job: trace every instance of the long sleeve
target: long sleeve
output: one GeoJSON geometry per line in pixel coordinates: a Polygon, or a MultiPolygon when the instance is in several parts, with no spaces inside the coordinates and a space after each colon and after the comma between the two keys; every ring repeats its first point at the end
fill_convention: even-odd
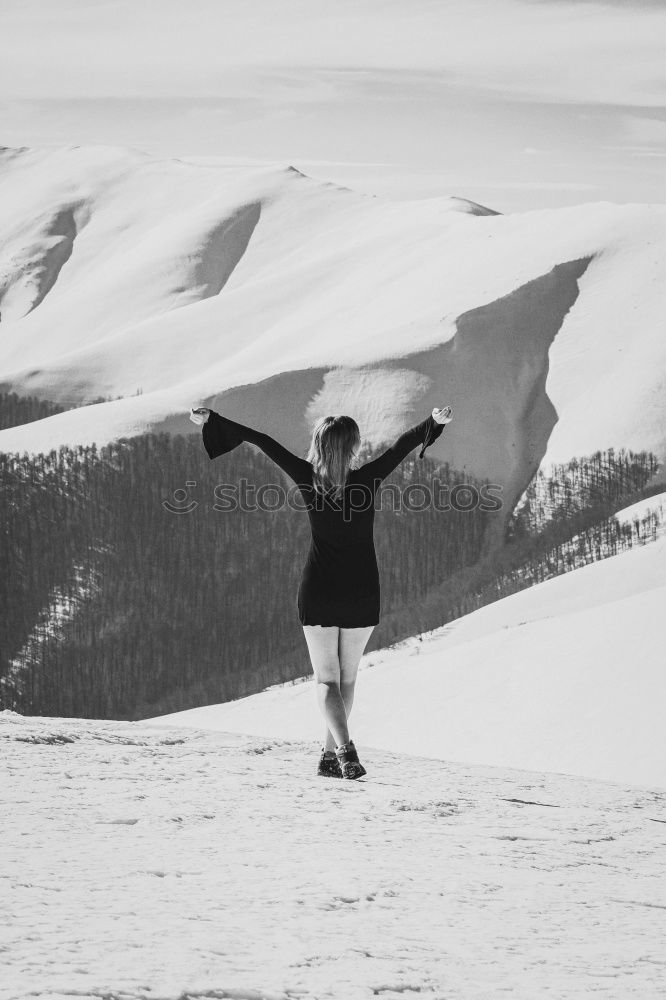
{"type": "Polygon", "coordinates": [[[376,459],[365,464],[359,471],[367,481],[380,481],[387,477],[406,457],[416,446],[423,445],[419,457],[423,457],[425,451],[441,434],[445,425],[437,423],[430,414],[426,420],[400,435],[393,445],[376,459]]]}
{"type": "Polygon", "coordinates": [[[211,460],[233,449],[243,442],[248,442],[257,446],[289,476],[298,485],[311,482],[311,467],[309,462],[297,457],[267,434],[236,422],[211,411],[208,419],[203,426],[202,431],[204,445],[211,460]]]}

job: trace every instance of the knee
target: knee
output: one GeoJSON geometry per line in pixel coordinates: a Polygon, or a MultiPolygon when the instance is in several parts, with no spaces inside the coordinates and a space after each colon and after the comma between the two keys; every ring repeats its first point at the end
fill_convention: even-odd
{"type": "Polygon", "coordinates": [[[355,677],[350,679],[342,677],[340,683],[340,688],[342,692],[349,693],[353,693],[355,687],[356,679],[355,677]]]}
{"type": "Polygon", "coordinates": [[[320,692],[326,696],[327,696],[334,692],[340,692],[340,683],[337,679],[324,677],[325,678],[317,678],[317,685],[320,692]]]}

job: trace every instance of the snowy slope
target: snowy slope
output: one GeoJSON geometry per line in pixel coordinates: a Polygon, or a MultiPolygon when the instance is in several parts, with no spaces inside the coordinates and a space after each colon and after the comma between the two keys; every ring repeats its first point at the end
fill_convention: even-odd
{"type": "Polygon", "coordinates": [[[48,450],[63,443],[99,443],[152,428],[190,432],[185,410],[199,400],[269,429],[295,449],[304,449],[315,417],[326,412],[349,412],[359,420],[367,440],[377,444],[438,402],[452,403],[457,419],[431,451],[460,468],[503,484],[511,496],[521,492],[535,467],[612,446],[666,452],[663,383],[666,355],[663,332],[666,206],[597,204],[503,216],[458,198],[388,201],[308,177],[289,166],[206,164],[150,157],[137,151],[102,147],[73,147],[52,150],[8,150],[0,158],[0,314],[0,386],[72,404],[101,396],[124,397],[0,432],[1,450],[48,450]]]}
{"type": "Polygon", "coordinates": [[[0,818],[1,1000],[81,998],[185,1000],[406,1000],[493,1000],[500,996],[562,1000],[591,996],[606,1000],[658,1000],[666,991],[664,952],[666,795],[596,781],[445,763],[366,749],[368,777],[357,783],[314,777],[317,745],[128,723],[23,718],[8,712],[0,714],[1,753],[6,769],[0,818]]]}
{"type": "MultiPolygon", "coordinates": [[[[666,605],[666,536],[662,532],[657,541],[583,567],[486,606],[450,624],[385,650],[369,653],[361,661],[352,718],[352,735],[359,744],[442,759],[574,774],[666,788],[666,729],[662,713],[666,695],[664,612],[666,605]]],[[[289,738],[317,739],[322,729],[311,679],[291,685],[278,686],[248,698],[162,717],[155,722],[289,738]]],[[[648,508],[665,512],[666,493],[634,505],[617,515],[620,521],[643,515],[648,508]]]]}

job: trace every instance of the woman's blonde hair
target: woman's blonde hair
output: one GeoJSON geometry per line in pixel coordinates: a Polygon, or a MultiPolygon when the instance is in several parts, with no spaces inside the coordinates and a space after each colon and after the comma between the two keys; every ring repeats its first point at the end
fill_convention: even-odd
{"type": "Polygon", "coordinates": [[[352,467],[361,443],[359,427],[353,418],[346,416],[327,416],[320,419],[314,429],[307,459],[313,466],[313,480],[315,487],[322,492],[334,491],[336,498],[340,495],[345,484],[348,473],[352,467]]]}

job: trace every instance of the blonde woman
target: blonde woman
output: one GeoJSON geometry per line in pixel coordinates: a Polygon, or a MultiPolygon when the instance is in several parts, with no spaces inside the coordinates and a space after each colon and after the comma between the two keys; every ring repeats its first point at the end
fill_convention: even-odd
{"type": "Polygon", "coordinates": [[[311,525],[311,542],[298,590],[297,606],[315,677],[318,703],[327,725],[317,774],[356,780],[367,773],[360,761],[348,727],[359,663],[380,614],[380,586],[373,534],[375,499],[380,484],[416,446],[422,445],[420,455],[441,433],[453,415],[449,406],[434,410],[427,419],[400,435],[392,446],[374,460],[359,466],[357,458],[361,443],[358,425],[350,416],[328,416],[320,419],[314,430],[307,459],[298,458],[266,434],[225,418],[207,407],[192,408],[191,420],[202,425],[203,443],[211,460],[245,442],[253,443],[272,459],[299,488],[311,525]]]}

